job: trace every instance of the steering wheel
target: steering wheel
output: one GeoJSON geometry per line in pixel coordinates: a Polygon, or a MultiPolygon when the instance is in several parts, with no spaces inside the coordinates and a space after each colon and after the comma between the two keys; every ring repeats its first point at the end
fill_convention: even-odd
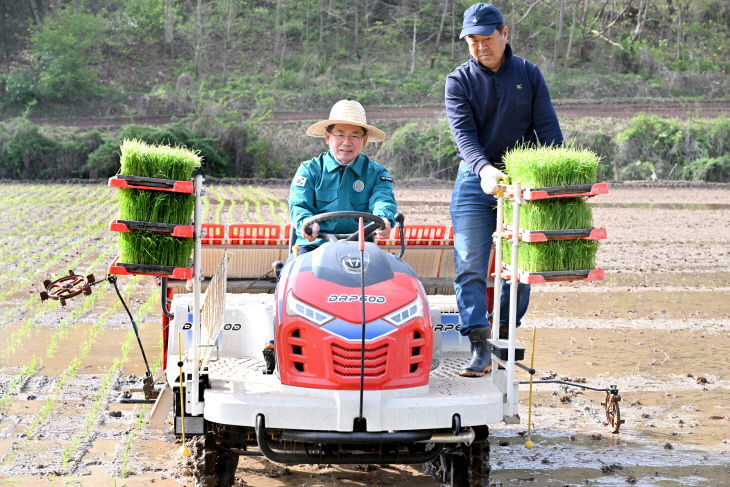
{"type": "MultiPolygon", "coordinates": [[[[311,224],[333,220],[350,218],[355,219],[362,217],[364,221],[371,222],[364,229],[364,234],[365,238],[369,237],[373,233],[378,230],[385,228],[387,222],[383,218],[370,213],[357,211],[335,211],[314,215],[303,222],[301,228],[303,233],[311,234],[311,224]]],[[[328,241],[334,241],[341,240],[354,241],[358,239],[358,231],[350,234],[340,234],[319,232],[318,237],[324,238],[328,241]]]]}

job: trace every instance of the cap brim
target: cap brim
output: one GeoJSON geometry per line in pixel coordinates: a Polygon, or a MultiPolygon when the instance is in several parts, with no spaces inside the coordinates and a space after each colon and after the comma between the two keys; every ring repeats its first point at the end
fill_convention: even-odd
{"type": "Polygon", "coordinates": [[[470,34],[479,35],[490,36],[495,30],[498,24],[492,24],[490,25],[480,25],[467,27],[462,29],[459,39],[461,39],[470,34]]]}
{"type": "Polygon", "coordinates": [[[352,121],[342,120],[335,120],[330,119],[317,122],[311,125],[306,131],[306,135],[317,137],[324,137],[326,128],[330,125],[337,124],[343,124],[360,126],[367,130],[368,142],[383,142],[386,138],[386,133],[379,129],[371,125],[356,123],[352,121]]]}

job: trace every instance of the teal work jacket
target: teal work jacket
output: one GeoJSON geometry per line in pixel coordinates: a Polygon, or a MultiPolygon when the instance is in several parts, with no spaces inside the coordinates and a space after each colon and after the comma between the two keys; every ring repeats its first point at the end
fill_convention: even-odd
{"type": "MultiPolygon", "coordinates": [[[[288,199],[291,223],[297,232],[296,245],[321,245],[325,240],[319,238],[312,242],[307,242],[301,235],[301,225],[304,220],[314,215],[334,211],[358,211],[367,212],[388,219],[393,227],[397,208],[393,191],[393,181],[386,169],[381,165],[361,153],[354,162],[347,165],[340,181],[340,165],[328,151],[312,159],[301,163],[292,182],[288,199]]],[[[331,233],[353,233],[357,231],[357,222],[352,218],[320,222],[320,232],[331,233]]]]}

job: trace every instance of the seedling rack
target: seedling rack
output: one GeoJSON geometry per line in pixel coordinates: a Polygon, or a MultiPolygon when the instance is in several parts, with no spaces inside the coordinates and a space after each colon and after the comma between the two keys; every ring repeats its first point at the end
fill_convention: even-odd
{"type": "MultiPolygon", "coordinates": [[[[552,198],[577,197],[589,197],[608,193],[607,183],[522,189],[519,183],[509,184],[499,184],[497,195],[497,226],[493,238],[497,263],[494,274],[494,310],[492,323],[501,323],[500,316],[501,279],[510,280],[509,330],[507,341],[499,337],[500,326],[492,326],[492,338],[488,341],[492,349],[492,360],[505,367],[507,372],[507,384],[514,384],[514,374],[515,366],[525,369],[532,376],[536,370],[515,362],[524,358],[524,348],[516,344],[517,283],[533,284],[557,281],[592,281],[604,279],[604,271],[600,269],[570,270],[560,270],[541,272],[529,272],[519,269],[518,251],[520,242],[546,242],[550,240],[581,239],[606,239],[606,228],[542,230],[520,230],[520,206],[524,201],[552,198]],[[510,239],[511,245],[511,265],[506,265],[502,258],[502,238],[510,239]],[[512,199],[512,226],[504,224],[504,198],[512,199]]],[[[620,419],[619,403],[620,399],[617,386],[612,385],[608,388],[595,388],[565,381],[544,380],[540,381],[523,381],[519,383],[557,383],[592,390],[606,392],[606,400],[602,404],[605,408],[607,421],[616,434],[624,421],[620,419]]],[[[507,387],[507,402],[505,406],[505,421],[511,418],[519,422],[516,388],[507,387]]],[[[495,379],[498,367],[492,367],[492,374],[495,379]]]]}
{"type": "Polygon", "coordinates": [[[145,231],[173,236],[173,237],[192,238],[194,234],[194,229],[193,225],[180,225],[164,223],[129,220],[124,220],[114,219],[109,226],[109,231],[120,232],[126,232],[145,231]]]}
{"type": "MultiPolygon", "coordinates": [[[[117,175],[109,179],[109,187],[139,189],[154,191],[164,191],[185,194],[190,194],[196,191],[194,181],[180,181],[156,178],[122,175],[117,175]]],[[[108,270],[108,274],[123,275],[147,275],[168,278],[186,280],[191,279],[193,275],[192,261],[188,267],[179,267],[118,262],[119,255],[113,261],[108,270]]],[[[114,219],[109,226],[109,230],[117,232],[138,232],[145,231],[177,237],[192,238],[196,234],[194,225],[179,225],[162,223],[114,219]]],[[[200,192],[196,192],[196,209],[200,196],[200,192]]]]}
{"type": "Polygon", "coordinates": [[[165,179],[125,175],[117,175],[110,178],[108,182],[110,187],[121,188],[140,189],[166,191],[179,193],[190,194],[194,193],[194,185],[193,181],[181,181],[165,179]]]}
{"type": "Polygon", "coordinates": [[[585,196],[589,197],[608,193],[608,187],[607,183],[596,183],[592,184],[557,186],[548,187],[519,189],[517,185],[508,185],[504,186],[505,197],[513,198],[518,190],[521,200],[537,200],[550,198],[573,197],[578,197],[585,196]]]}

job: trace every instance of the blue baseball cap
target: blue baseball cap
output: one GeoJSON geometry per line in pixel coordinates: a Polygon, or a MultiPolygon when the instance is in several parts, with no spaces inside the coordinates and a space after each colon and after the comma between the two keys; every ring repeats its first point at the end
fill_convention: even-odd
{"type": "Polygon", "coordinates": [[[483,3],[477,3],[468,8],[464,13],[464,18],[461,32],[459,38],[461,39],[468,35],[472,34],[488,36],[492,34],[498,24],[504,24],[502,15],[498,9],[491,4],[483,3]]]}

